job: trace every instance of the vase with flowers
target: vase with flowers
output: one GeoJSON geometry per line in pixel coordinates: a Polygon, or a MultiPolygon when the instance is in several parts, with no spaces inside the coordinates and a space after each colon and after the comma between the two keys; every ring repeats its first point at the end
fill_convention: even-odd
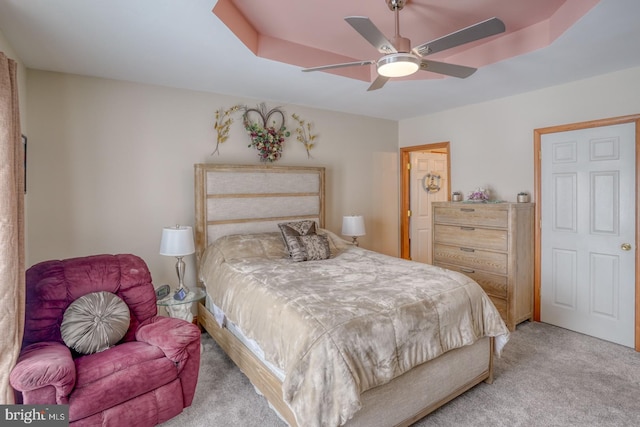
{"type": "Polygon", "coordinates": [[[488,189],[481,187],[479,187],[469,193],[467,197],[468,201],[475,202],[485,202],[489,201],[490,198],[488,189]]]}

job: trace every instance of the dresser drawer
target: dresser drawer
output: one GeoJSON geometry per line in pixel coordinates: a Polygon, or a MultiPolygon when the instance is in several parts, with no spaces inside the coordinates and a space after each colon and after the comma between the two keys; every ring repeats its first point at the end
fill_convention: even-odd
{"type": "Polygon", "coordinates": [[[434,222],[439,223],[456,224],[474,226],[499,227],[508,228],[508,213],[506,209],[487,209],[475,208],[472,203],[454,207],[444,207],[436,206],[434,209],[434,222]]]}
{"type": "Polygon", "coordinates": [[[450,245],[504,251],[508,251],[508,234],[507,230],[491,229],[481,228],[470,226],[457,226],[438,224],[434,224],[434,238],[436,242],[450,245]]]}
{"type": "Polygon", "coordinates": [[[473,269],[476,269],[491,273],[503,274],[507,275],[507,259],[508,257],[506,253],[493,252],[477,249],[439,244],[434,244],[433,251],[433,259],[434,263],[444,263],[456,265],[473,269]]]}
{"type": "Polygon", "coordinates": [[[488,295],[507,299],[507,288],[508,280],[507,276],[493,274],[455,265],[443,263],[436,263],[437,266],[462,273],[476,281],[488,295]]]}

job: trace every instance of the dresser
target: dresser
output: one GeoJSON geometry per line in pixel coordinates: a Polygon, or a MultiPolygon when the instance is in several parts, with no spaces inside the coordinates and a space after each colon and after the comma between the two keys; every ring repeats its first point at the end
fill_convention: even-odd
{"type": "Polygon", "coordinates": [[[534,203],[489,203],[433,202],[432,207],[433,264],[445,268],[463,273],[478,282],[491,299],[503,318],[509,330],[513,331],[518,323],[533,317],[533,258],[534,236],[533,231],[534,203]]]}

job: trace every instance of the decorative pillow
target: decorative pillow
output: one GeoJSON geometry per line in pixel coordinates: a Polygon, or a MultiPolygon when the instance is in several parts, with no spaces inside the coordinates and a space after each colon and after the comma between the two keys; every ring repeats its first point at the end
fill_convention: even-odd
{"type": "MultiPolygon", "coordinates": [[[[300,244],[297,242],[296,237],[308,235],[316,235],[316,225],[314,220],[304,220],[295,222],[283,223],[277,224],[281,231],[284,242],[291,258],[300,258],[300,244]]],[[[299,261],[303,261],[303,259],[293,259],[299,261]]]]}
{"type": "Polygon", "coordinates": [[[317,234],[326,236],[329,242],[329,246],[331,251],[331,258],[335,257],[345,250],[354,246],[350,242],[343,239],[327,229],[317,228],[317,234]]]}
{"type": "Polygon", "coordinates": [[[304,259],[297,259],[293,257],[291,258],[295,261],[300,261],[321,260],[328,259],[331,254],[328,238],[324,235],[317,235],[312,235],[297,236],[296,239],[301,248],[301,254],[304,259]]]}
{"type": "Polygon", "coordinates": [[[82,354],[89,354],[102,351],[114,345],[124,337],[129,327],[130,321],[129,309],[125,302],[115,294],[103,291],[87,294],[77,299],[66,309],[61,326],[61,336],[67,346],[82,354]]]}

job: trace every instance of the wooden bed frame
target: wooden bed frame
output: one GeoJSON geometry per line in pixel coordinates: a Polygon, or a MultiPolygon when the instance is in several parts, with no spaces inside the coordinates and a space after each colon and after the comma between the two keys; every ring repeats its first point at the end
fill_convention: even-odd
{"type": "MultiPolygon", "coordinates": [[[[321,167],[299,167],[260,165],[233,165],[195,164],[196,254],[198,269],[204,249],[217,238],[229,234],[252,232],[278,231],[276,223],[303,219],[315,219],[323,228],[325,204],[324,194],[325,182],[325,170],[321,167]]],[[[485,338],[472,345],[451,351],[417,367],[386,384],[367,391],[361,395],[362,408],[346,425],[350,427],[375,425],[408,426],[483,381],[489,383],[493,382],[493,338],[485,338]]],[[[198,321],[289,425],[297,426],[295,417],[283,399],[282,383],[248,348],[225,327],[220,327],[209,310],[201,302],[198,306],[198,321]]]]}

